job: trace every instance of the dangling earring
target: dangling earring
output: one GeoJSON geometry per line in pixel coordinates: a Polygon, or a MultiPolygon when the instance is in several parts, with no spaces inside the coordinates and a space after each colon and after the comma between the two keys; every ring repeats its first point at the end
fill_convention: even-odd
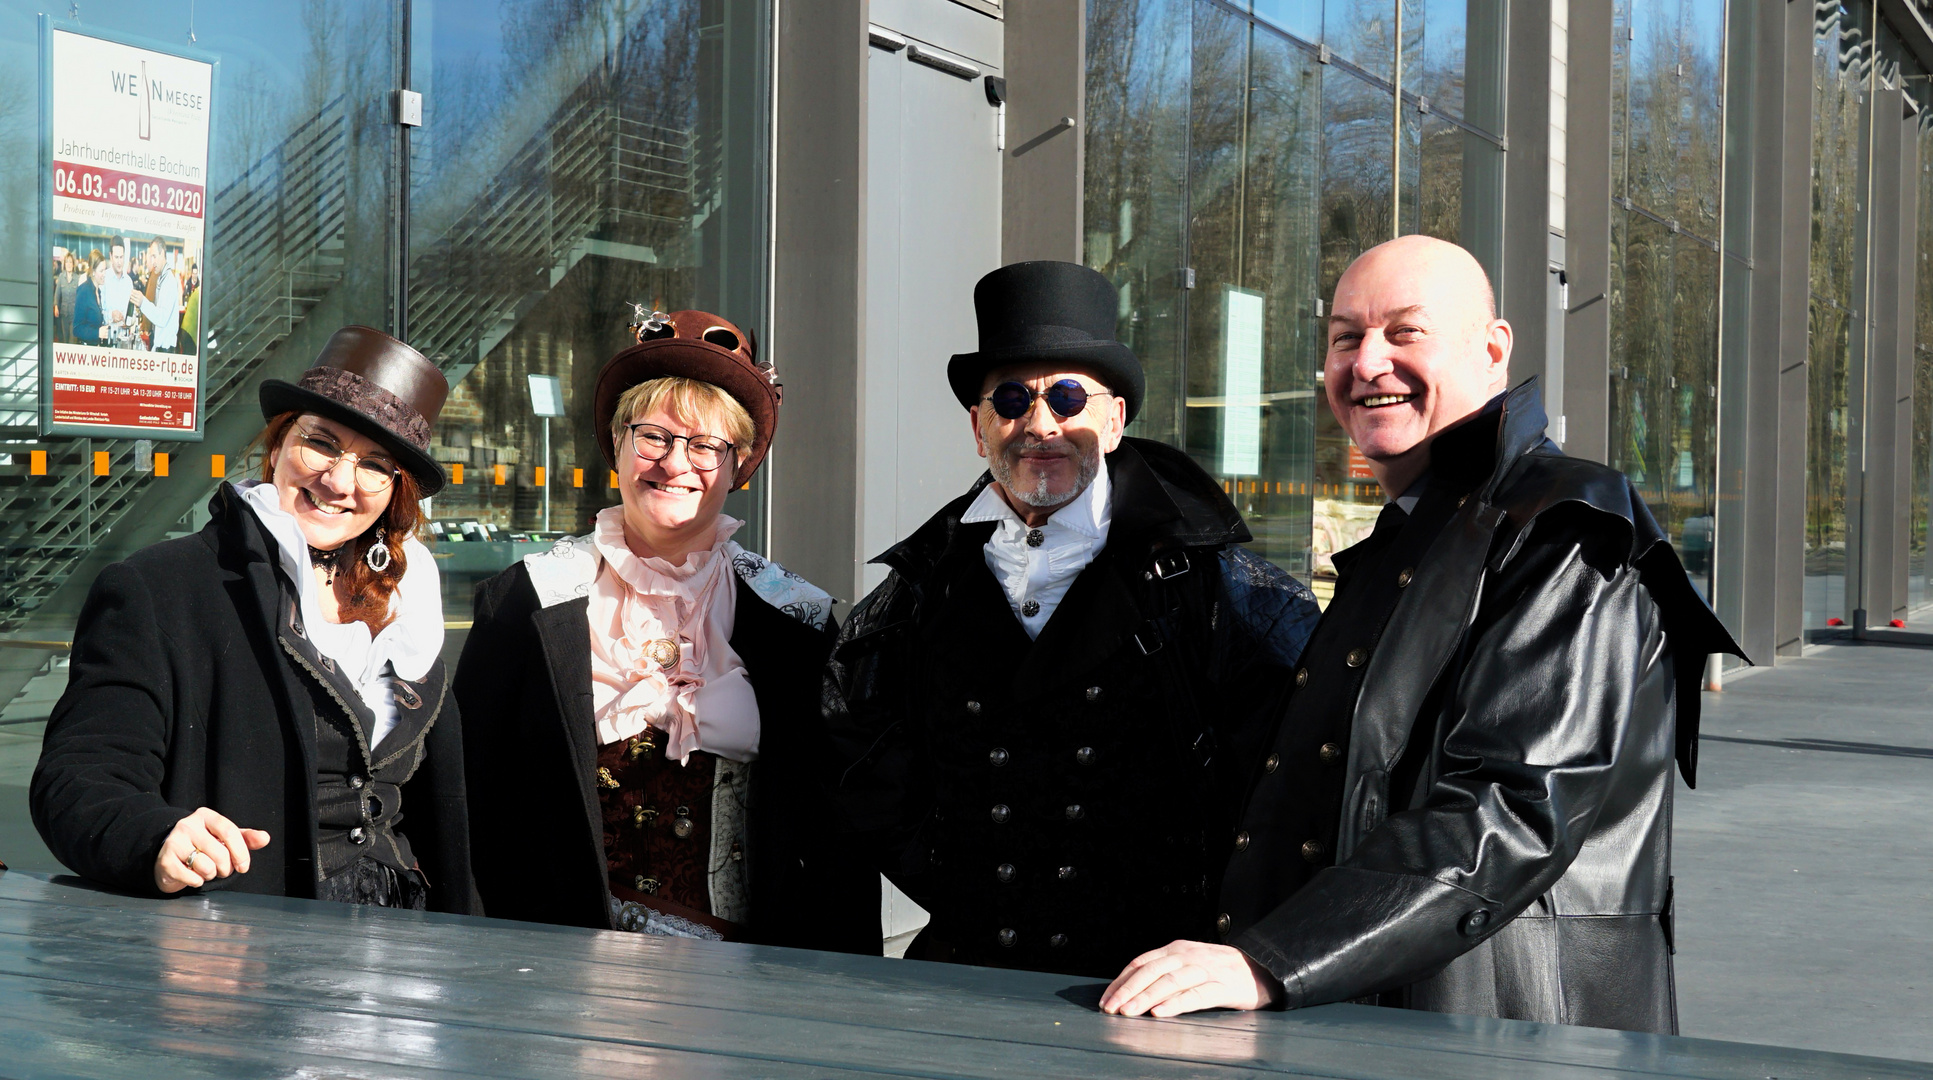
{"type": "Polygon", "coordinates": [[[371,570],[379,574],[385,571],[393,560],[385,542],[386,533],[382,527],[378,525],[374,542],[365,552],[364,560],[371,570]]]}

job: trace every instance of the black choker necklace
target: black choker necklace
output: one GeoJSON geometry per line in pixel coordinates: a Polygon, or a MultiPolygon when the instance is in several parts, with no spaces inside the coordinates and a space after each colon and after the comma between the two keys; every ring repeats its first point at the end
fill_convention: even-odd
{"type": "Polygon", "coordinates": [[[309,545],[308,551],[312,564],[323,570],[325,585],[332,586],[339,569],[340,559],[343,547],[330,550],[322,550],[309,545]]]}

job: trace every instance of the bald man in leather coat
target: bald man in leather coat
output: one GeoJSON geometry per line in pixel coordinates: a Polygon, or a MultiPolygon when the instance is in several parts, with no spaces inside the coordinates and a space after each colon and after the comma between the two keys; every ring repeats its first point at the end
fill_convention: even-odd
{"type": "Polygon", "coordinates": [[[1708,654],[1739,650],[1692,587],[1670,545],[1630,483],[1614,469],[1564,455],[1548,438],[1534,380],[1505,393],[1512,331],[1497,317],[1484,271],[1463,249],[1416,235],[1370,249],[1341,278],[1335,294],[1324,380],[1330,407],[1392,497],[1369,539],[1334,557],[1340,574],[1335,597],[1300,660],[1267,768],[1247,803],[1220,894],[1219,943],[1179,941],[1133,960],[1102,999],[1109,1013],[1169,1015],[1210,1007],[1292,1007],[1351,1000],[1443,1012],[1676,1033],[1670,847],[1673,761],[1693,781],[1701,678],[1708,654]]]}

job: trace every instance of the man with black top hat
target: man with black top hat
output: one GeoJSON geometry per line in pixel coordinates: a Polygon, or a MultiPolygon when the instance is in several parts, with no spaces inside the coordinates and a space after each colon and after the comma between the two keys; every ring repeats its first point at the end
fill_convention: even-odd
{"type": "Polygon", "coordinates": [[[1545,418],[1534,380],[1506,393],[1512,330],[1496,313],[1484,271],[1464,249],[1416,235],[1371,248],[1344,273],[1334,293],[1324,383],[1330,407],[1391,496],[1369,538],[1334,557],[1340,574],[1334,598],[1294,673],[1292,696],[1241,821],[1213,936],[1173,943],[1136,959],[1102,998],[1106,1012],[1166,1016],[1211,1007],[1305,1006],[1349,999],[1422,1010],[1675,1033],[1670,837],[1674,755],[1688,783],[1694,779],[1700,680],[1709,653],[1739,651],[1696,592],[1638,494],[1616,470],[1565,455],[1544,436],[1545,418]]]}
{"type": "Polygon", "coordinates": [[[1180,450],[1122,435],[1142,404],[1143,373],[1131,351],[1114,339],[1118,295],[1102,275],[1076,264],[1030,261],[991,272],[975,288],[981,351],[953,356],[947,374],[989,473],[879,559],[892,573],[853,610],[828,667],[825,699],[830,735],[848,762],[839,787],[848,850],[861,853],[860,873],[882,872],[933,916],[908,956],[1107,977],[1145,948],[1212,929],[1219,875],[1231,849],[1238,796],[1261,770],[1272,696],[1290,673],[1317,614],[1308,589],[1239,546],[1251,536],[1218,484],[1180,450]]]}

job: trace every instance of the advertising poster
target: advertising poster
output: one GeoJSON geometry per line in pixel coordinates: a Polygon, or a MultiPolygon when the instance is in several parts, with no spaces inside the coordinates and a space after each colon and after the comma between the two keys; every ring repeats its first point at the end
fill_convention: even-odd
{"type": "Polygon", "coordinates": [[[58,27],[43,18],[43,301],[41,327],[42,434],[199,439],[203,388],[202,343],[208,308],[202,297],[210,279],[205,240],[214,62],[210,59],[58,27]]]}

